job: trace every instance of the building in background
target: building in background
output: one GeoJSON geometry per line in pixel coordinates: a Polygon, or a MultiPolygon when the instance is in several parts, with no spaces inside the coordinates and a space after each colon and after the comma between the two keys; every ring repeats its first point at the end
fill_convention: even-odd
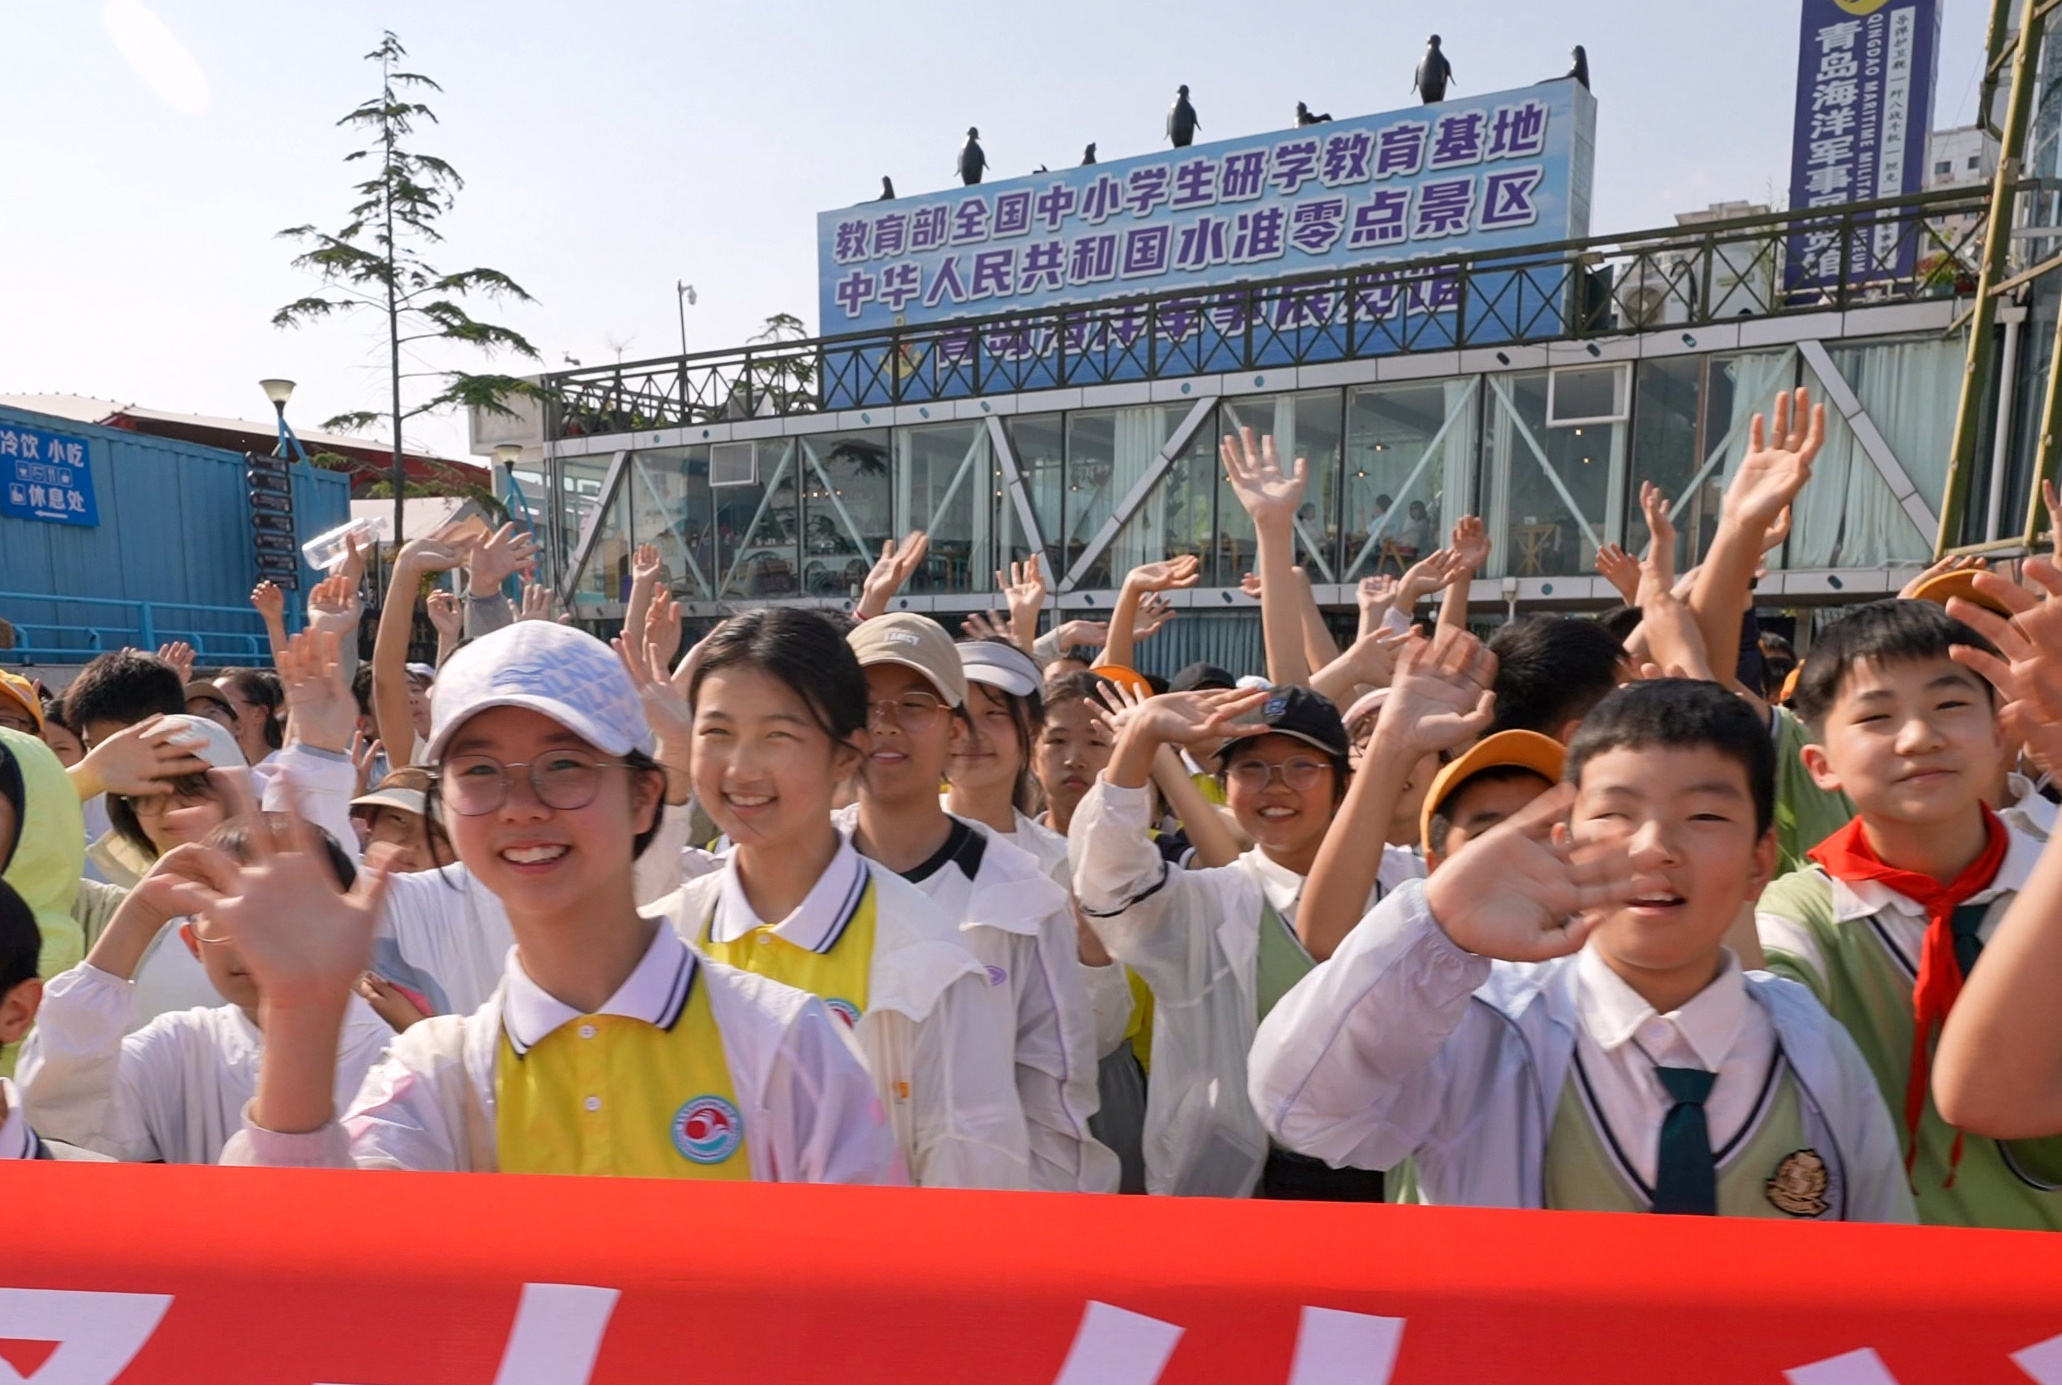
{"type": "MultiPolygon", "coordinates": [[[[0,405],[161,438],[174,439],[239,453],[271,454],[278,440],[275,423],[176,413],[86,396],[63,394],[0,394],[0,405]]],[[[391,478],[391,450],[374,439],[298,429],[294,431],[311,457],[326,453],[343,460],[336,469],[347,476],[354,495],[391,478]]],[[[488,487],[488,470],[474,463],[418,450],[404,453],[404,468],[410,481],[435,485],[488,487]]]]}

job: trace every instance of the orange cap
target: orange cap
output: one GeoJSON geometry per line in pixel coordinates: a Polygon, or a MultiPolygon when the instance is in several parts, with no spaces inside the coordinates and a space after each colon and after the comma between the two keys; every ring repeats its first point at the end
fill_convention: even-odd
{"type": "Polygon", "coordinates": [[[1121,665],[1105,664],[1093,666],[1089,671],[1094,675],[1136,692],[1139,696],[1149,698],[1156,695],[1152,686],[1145,676],[1133,669],[1121,665]]]}
{"type": "Polygon", "coordinates": [[[37,696],[34,685],[21,676],[0,670],[0,696],[20,705],[27,714],[40,734],[45,722],[40,700],[37,696]]]}
{"type": "Polygon", "coordinates": [[[1480,740],[1460,756],[1441,768],[1424,800],[1420,815],[1421,845],[1428,851],[1431,819],[1458,785],[1477,773],[1490,768],[1517,767],[1539,774],[1552,784],[1560,781],[1565,761],[1565,748],[1559,741],[1538,732],[1514,729],[1500,732],[1480,740]]]}
{"type": "Polygon", "coordinates": [[[1960,597],[2008,619],[2013,613],[1996,599],[1978,589],[1974,580],[1979,570],[1964,569],[1939,574],[1925,580],[1914,591],[1912,599],[1930,601],[1945,607],[1950,598],[1960,597]]]}

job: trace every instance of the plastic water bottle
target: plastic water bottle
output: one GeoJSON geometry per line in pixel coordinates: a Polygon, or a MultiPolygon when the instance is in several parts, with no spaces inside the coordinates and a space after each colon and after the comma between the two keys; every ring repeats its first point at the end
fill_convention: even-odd
{"type": "Polygon", "coordinates": [[[333,571],[342,567],[349,557],[351,540],[355,537],[361,550],[371,550],[378,529],[371,520],[360,518],[324,532],[302,545],[302,554],[309,567],[319,571],[333,571]]]}

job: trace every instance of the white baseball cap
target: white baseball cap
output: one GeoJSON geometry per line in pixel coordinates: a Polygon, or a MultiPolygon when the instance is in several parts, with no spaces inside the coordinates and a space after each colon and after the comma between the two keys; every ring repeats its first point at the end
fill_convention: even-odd
{"type": "Polygon", "coordinates": [[[522,621],[470,642],[447,661],[431,690],[431,729],[425,758],[432,763],[439,759],[456,729],[477,713],[497,707],[520,707],[535,711],[566,726],[606,755],[621,755],[633,749],[651,753],[656,745],[638,695],[626,671],[608,645],[579,629],[549,621],[522,621]]]}

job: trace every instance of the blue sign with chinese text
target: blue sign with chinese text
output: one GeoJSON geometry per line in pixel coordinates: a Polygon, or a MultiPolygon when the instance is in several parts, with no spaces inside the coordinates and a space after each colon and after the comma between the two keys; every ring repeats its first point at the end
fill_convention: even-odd
{"type": "MultiPolygon", "coordinates": [[[[1790,196],[1792,211],[1867,202],[1922,190],[1936,69],[1940,0],[1803,0],[1790,196]]],[[[1794,289],[1911,275],[1920,247],[1914,221],[1863,219],[1843,235],[1840,224],[1808,225],[1791,236],[1786,265],[1786,286],[1794,289]]]]}
{"type": "Polygon", "coordinates": [[[86,440],[0,422],[0,517],[97,527],[98,519],[86,440]]]}
{"type": "Polygon", "coordinates": [[[829,335],[1262,280],[1468,251],[1518,247],[1586,236],[1595,105],[1587,89],[1565,78],[1529,88],[1192,147],[1081,168],[825,212],[819,216],[821,332],[829,335]]]}

